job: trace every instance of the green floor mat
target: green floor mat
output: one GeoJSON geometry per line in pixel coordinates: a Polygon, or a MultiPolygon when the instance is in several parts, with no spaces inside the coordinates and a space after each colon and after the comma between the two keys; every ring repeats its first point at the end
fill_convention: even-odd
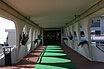
{"type": "Polygon", "coordinates": [[[61,46],[55,45],[47,45],[47,47],[59,47],[61,46]]]}
{"type": "Polygon", "coordinates": [[[53,57],[42,57],[42,59],[41,63],[62,63],[71,62],[71,60],[63,58],[53,57]]]}
{"type": "Polygon", "coordinates": [[[63,50],[48,50],[47,48],[46,53],[47,51],[56,52],[63,52],[63,50]]]}
{"type": "Polygon", "coordinates": [[[64,53],[64,51],[62,50],[46,50],[45,54],[46,53],[64,53]]]}
{"type": "Polygon", "coordinates": [[[42,64],[37,64],[34,69],[78,69],[71,63],[40,63],[42,64]]]}
{"type": "Polygon", "coordinates": [[[62,48],[59,47],[54,48],[56,47],[54,47],[50,48],[52,47],[47,47],[48,50],[60,49],[62,48]]]}
{"type": "Polygon", "coordinates": [[[64,53],[44,53],[44,56],[63,56],[67,54],[64,53]]]}
{"type": "Polygon", "coordinates": [[[47,46],[43,52],[44,52],[44,55],[42,52],[43,56],[42,54],[42,58],[39,59],[41,60],[40,63],[36,64],[37,65],[33,68],[36,69],[77,69],[72,63],[71,61],[66,55],[63,51],[64,50],[61,50],[60,46],[47,46]]]}

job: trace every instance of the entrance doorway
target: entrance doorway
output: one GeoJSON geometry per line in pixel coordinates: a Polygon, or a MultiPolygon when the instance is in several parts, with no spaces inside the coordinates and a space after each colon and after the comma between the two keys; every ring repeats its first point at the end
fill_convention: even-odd
{"type": "Polygon", "coordinates": [[[50,30],[52,31],[48,30],[50,31],[45,31],[43,32],[44,38],[43,36],[44,40],[44,44],[47,45],[60,45],[61,43],[61,30],[50,30]]]}

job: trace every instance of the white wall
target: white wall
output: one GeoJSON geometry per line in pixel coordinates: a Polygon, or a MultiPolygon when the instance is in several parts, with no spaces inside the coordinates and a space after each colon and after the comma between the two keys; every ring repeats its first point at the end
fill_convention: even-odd
{"type": "MultiPolygon", "coordinates": [[[[34,30],[40,30],[38,27],[35,27],[19,19],[18,19],[13,16],[3,11],[3,10],[0,10],[0,16],[8,19],[14,21],[14,22],[16,26],[15,27],[16,27],[16,36],[13,36],[13,37],[16,37],[16,39],[15,38],[12,38],[9,40],[10,42],[9,42],[11,44],[11,42],[13,42],[13,40],[16,40],[16,42],[14,41],[14,43],[13,44],[16,44],[16,48],[12,52],[13,55],[12,55],[12,61],[14,65],[16,63],[21,60],[21,58],[25,57],[28,54],[26,51],[27,51],[27,47],[25,51],[25,48],[22,47],[22,46],[21,47],[19,42],[20,34],[22,33],[23,27],[26,25],[27,25],[28,29],[27,29],[27,34],[29,34],[28,32],[30,32],[28,31],[30,27],[33,27],[34,30]],[[13,39],[12,41],[11,39],[13,39]],[[21,53],[23,53],[22,55],[21,53]],[[14,57],[13,57],[14,56],[14,57]]],[[[4,59],[0,59],[0,65],[4,65],[4,59]]],[[[11,33],[11,35],[15,35],[15,34],[11,33]]],[[[36,46],[34,46],[32,48],[35,48],[36,46]]],[[[11,37],[10,35],[9,37],[11,37]]],[[[26,47],[26,46],[25,46],[26,47]]]]}
{"type": "MultiPolygon", "coordinates": [[[[104,62],[104,52],[103,52],[100,50],[95,46],[91,46],[92,48],[92,52],[93,56],[92,54],[93,58],[93,61],[104,62]]],[[[103,48],[104,48],[104,47],[103,46],[103,48]]]]}
{"type": "MultiPolygon", "coordinates": [[[[65,41],[65,44],[74,50],[79,53],[83,56],[87,58],[87,59],[91,61],[95,61],[104,62],[104,52],[103,52],[97,48],[93,46],[92,47],[90,43],[91,43],[90,29],[90,25],[91,21],[90,20],[97,16],[98,16],[104,13],[104,8],[102,9],[101,9],[98,11],[88,16],[83,19],[82,19],[75,23],[70,25],[71,26],[66,26],[68,27],[64,28],[64,30],[68,28],[69,27],[70,28],[74,26],[75,29],[77,34],[78,40],[78,41],[73,40],[75,41],[73,41],[74,43],[75,50],[72,46],[69,46],[72,44],[70,40],[66,41],[68,42],[65,41]],[[88,40],[88,45],[79,46],[79,48],[77,43],[80,43],[81,39],[80,38],[80,29],[79,25],[81,25],[83,29],[87,42],[88,40]]],[[[104,25],[104,22],[103,24],[104,20],[104,18],[101,25],[104,25]]],[[[65,34],[66,37],[66,30],[64,34],[65,34]]],[[[73,32],[71,29],[70,30],[73,32]]]]}

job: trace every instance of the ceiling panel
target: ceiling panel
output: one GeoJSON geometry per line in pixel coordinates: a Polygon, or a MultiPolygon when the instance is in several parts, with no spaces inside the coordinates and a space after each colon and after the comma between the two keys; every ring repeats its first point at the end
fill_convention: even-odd
{"type": "Polygon", "coordinates": [[[61,27],[65,25],[67,23],[73,19],[75,14],[79,14],[86,10],[87,9],[92,5],[93,5],[100,0],[3,0],[7,3],[23,14],[26,16],[30,16],[32,21],[33,21],[38,24],[42,27],[44,28],[47,27],[61,27]]]}

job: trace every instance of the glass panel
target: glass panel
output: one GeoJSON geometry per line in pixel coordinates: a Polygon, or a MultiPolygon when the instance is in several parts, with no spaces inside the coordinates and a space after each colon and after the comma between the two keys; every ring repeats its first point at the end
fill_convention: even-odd
{"type": "Polygon", "coordinates": [[[95,46],[104,46],[104,17],[95,17],[97,18],[93,18],[91,21],[91,29],[90,27],[91,35],[91,44],[95,46]]]}

